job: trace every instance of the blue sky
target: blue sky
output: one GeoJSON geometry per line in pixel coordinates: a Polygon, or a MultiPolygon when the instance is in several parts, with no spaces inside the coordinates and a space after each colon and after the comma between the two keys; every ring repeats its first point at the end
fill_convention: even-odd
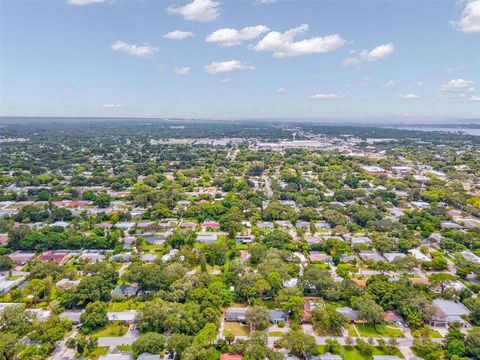
{"type": "Polygon", "coordinates": [[[71,0],[29,1],[0,0],[0,111],[1,115],[54,116],[129,116],[207,118],[310,118],[325,119],[398,118],[407,120],[426,118],[480,118],[480,1],[291,1],[273,0],[253,1],[176,0],[170,1],[136,0],[71,0]]]}

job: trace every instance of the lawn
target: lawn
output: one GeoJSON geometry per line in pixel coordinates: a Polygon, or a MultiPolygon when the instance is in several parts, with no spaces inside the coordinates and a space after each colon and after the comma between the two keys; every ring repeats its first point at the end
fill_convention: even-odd
{"type": "Polygon", "coordinates": [[[108,311],[113,312],[118,312],[130,310],[134,310],[143,309],[145,305],[145,303],[132,300],[124,300],[126,301],[114,302],[109,303],[108,307],[108,311]]]}
{"type": "Polygon", "coordinates": [[[412,331],[412,335],[417,338],[425,337],[436,338],[442,338],[441,334],[437,331],[431,328],[431,327],[427,325],[423,327],[424,328],[414,330],[412,331]]]}
{"type": "Polygon", "coordinates": [[[100,356],[105,355],[106,355],[109,349],[108,345],[104,347],[98,347],[89,355],[88,359],[95,360],[99,358],[100,356]]]}
{"type": "Polygon", "coordinates": [[[114,323],[110,323],[107,327],[100,329],[96,331],[92,334],[96,337],[120,337],[126,334],[128,330],[129,326],[120,322],[112,322],[114,323]]]}
{"type": "Polygon", "coordinates": [[[224,327],[224,331],[223,333],[224,335],[226,330],[231,330],[235,335],[236,336],[249,336],[250,332],[248,326],[235,322],[225,322],[224,327]]]}
{"type": "Polygon", "coordinates": [[[281,331],[272,331],[268,333],[268,336],[273,337],[279,337],[283,336],[284,333],[281,331]]]}
{"type": "MultiPolygon", "coordinates": [[[[382,325],[376,325],[376,326],[369,324],[355,324],[355,326],[362,337],[404,337],[403,332],[398,328],[390,326],[382,325]]],[[[354,329],[349,329],[349,336],[357,336],[354,329]]]]}
{"type": "Polygon", "coordinates": [[[353,324],[348,324],[347,327],[348,332],[348,336],[353,337],[357,337],[358,335],[356,330],[353,324]]]}
{"type": "Polygon", "coordinates": [[[148,244],[141,245],[141,250],[144,251],[159,251],[163,250],[164,246],[163,244],[150,244],[146,243],[148,244]]]}
{"type": "MultiPolygon", "coordinates": [[[[343,360],[370,360],[371,358],[366,357],[361,354],[355,347],[343,347],[343,360]]],[[[371,355],[387,355],[382,349],[378,347],[374,347],[373,354],[371,355]]],[[[317,348],[320,353],[323,354],[326,352],[326,346],[324,345],[319,345],[317,348]]],[[[400,351],[396,350],[398,351],[393,355],[399,356],[397,357],[403,358],[403,356],[400,351]]]]}
{"type": "Polygon", "coordinates": [[[119,351],[131,351],[132,349],[132,345],[121,345],[117,346],[117,348],[119,351]]]}
{"type": "Polygon", "coordinates": [[[315,263],[312,265],[316,268],[324,270],[328,270],[330,269],[330,265],[326,263],[315,263]]]}

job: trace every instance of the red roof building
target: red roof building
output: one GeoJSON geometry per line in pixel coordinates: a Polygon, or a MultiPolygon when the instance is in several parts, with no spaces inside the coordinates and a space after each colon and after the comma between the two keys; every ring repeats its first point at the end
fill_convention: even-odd
{"type": "Polygon", "coordinates": [[[242,355],[230,354],[223,354],[220,356],[220,360],[242,360],[242,355]]]}
{"type": "Polygon", "coordinates": [[[201,224],[201,227],[205,229],[216,229],[220,228],[220,224],[218,222],[212,221],[205,221],[205,222],[201,224]]]}
{"type": "Polygon", "coordinates": [[[4,246],[7,245],[8,241],[8,234],[0,234],[0,246],[4,246]]]}
{"type": "Polygon", "coordinates": [[[37,259],[40,261],[49,261],[51,260],[58,264],[63,264],[66,260],[68,257],[68,253],[64,251],[46,251],[37,259]]]}

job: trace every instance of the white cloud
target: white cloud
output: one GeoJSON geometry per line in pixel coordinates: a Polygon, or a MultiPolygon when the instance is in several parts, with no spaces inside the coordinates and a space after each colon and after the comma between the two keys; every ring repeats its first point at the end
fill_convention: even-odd
{"type": "Polygon", "coordinates": [[[178,75],[184,75],[189,73],[191,69],[190,67],[177,67],[173,69],[173,72],[178,75]]]}
{"type": "Polygon", "coordinates": [[[173,40],[182,40],[195,35],[191,32],[187,31],[175,30],[176,31],[169,32],[164,35],[163,34],[163,38],[173,40]]]}
{"type": "Polygon", "coordinates": [[[397,86],[398,85],[396,81],[392,80],[390,80],[386,82],[386,83],[378,85],[380,88],[387,89],[391,89],[397,86]]]}
{"type": "Polygon", "coordinates": [[[477,95],[470,97],[470,101],[476,102],[480,102],[480,95],[477,95]]]}
{"type": "Polygon", "coordinates": [[[255,5],[266,5],[276,3],[276,0],[254,0],[253,3],[255,5]]]}
{"type": "Polygon", "coordinates": [[[414,94],[413,94],[408,94],[404,95],[397,95],[396,97],[397,99],[406,100],[411,100],[418,99],[422,96],[414,94]]]}
{"type": "Polygon", "coordinates": [[[315,100],[334,100],[341,99],[345,97],[345,95],[341,95],[333,93],[318,93],[311,96],[310,95],[310,99],[315,100]]]}
{"type": "Polygon", "coordinates": [[[158,50],[157,48],[148,44],[140,45],[133,44],[129,44],[121,40],[117,40],[110,46],[113,51],[123,52],[133,56],[145,57],[149,57],[154,55],[158,50]]]}
{"type": "Polygon", "coordinates": [[[83,6],[91,4],[99,3],[103,3],[109,0],[68,0],[68,4],[73,5],[79,6],[83,6]]]}
{"type": "Polygon", "coordinates": [[[229,78],[224,78],[226,79],[222,79],[221,82],[224,83],[229,83],[233,80],[229,78]]]}
{"type": "Polygon", "coordinates": [[[449,73],[457,72],[462,70],[466,69],[466,66],[459,66],[455,67],[447,67],[446,72],[449,73]]]}
{"type": "Polygon", "coordinates": [[[223,28],[215,31],[206,37],[205,41],[209,42],[213,42],[223,47],[227,47],[239,45],[244,41],[251,40],[256,38],[262,34],[270,30],[269,28],[263,25],[256,26],[246,27],[240,30],[233,29],[229,28],[223,28]]]}
{"type": "Polygon", "coordinates": [[[213,75],[226,73],[244,70],[253,70],[254,68],[253,66],[243,63],[237,60],[228,60],[230,61],[217,62],[213,62],[209,64],[204,67],[206,72],[213,75]]]}
{"type": "Polygon", "coordinates": [[[168,13],[173,14],[179,14],[186,20],[204,22],[211,22],[217,19],[219,15],[219,7],[221,3],[216,1],[210,0],[195,0],[192,2],[182,6],[176,5],[171,5],[166,9],[168,13]]]}
{"type": "Polygon", "coordinates": [[[465,33],[471,33],[480,32],[480,0],[474,0],[467,3],[463,11],[462,16],[458,21],[452,21],[451,24],[457,29],[465,33]]]}
{"type": "Polygon", "coordinates": [[[304,40],[294,41],[295,37],[303,33],[309,29],[309,27],[306,23],[282,33],[275,31],[270,32],[253,47],[256,51],[261,51],[272,52],[274,57],[280,58],[319,53],[327,53],[341,48],[346,41],[336,34],[320,37],[312,37],[304,40]]]}
{"type": "Polygon", "coordinates": [[[417,83],[417,87],[418,85],[419,87],[423,86],[423,82],[421,81],[417,81],[416,85],[417,83]]]}
{"type": "Polygon", "coordinates": [[[276,93],[284,94],[288,91],[287,90],[286,88],[279,88],[275,90],[278,92],[276,93]]]}
{"type": "Polygon", "coordinates": [[[394,50],[394,46],[392,43],[388,43],[379,46],[369,51],[366,49],[364,49],[359,52],[354,52],[355,55],[347,58],[343,60],[342,65],[356,65],[360,64],[364,62],[372,62],[380,60],[385,58],[392,54],[394,50]]]}
{"type": "Polygon", "coordinates": [[[462,79],[458,78],[460,79],[455,79],[451,80],[447,83],[440,86],[440,91],[446,91],[450,92],[455,91],[453,92],[460,91],[473,91],[474,89],[474,82],[472,81],[462,79]]]}
{"type": "Polygon", "coordinates": [[[122,104],[106,103],[108,104],[103,104],[102,107],[105,108],[122,108],[123,106],[122,104]]]}

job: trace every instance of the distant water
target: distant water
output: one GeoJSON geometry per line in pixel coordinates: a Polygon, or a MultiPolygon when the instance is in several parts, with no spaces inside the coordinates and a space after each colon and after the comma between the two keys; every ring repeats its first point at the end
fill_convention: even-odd
{"type": "Polygon", "coordinates": [[[469,128],[447,127],[427,127],[429,126],[419,127],[413,126],[411,127],[396,127],[397,129],[408,130],[418,131],[435,132],[435,131],[440,132],[458,133],[461,134],[475,136],[480,136],[480,129],[478,128],[469,128]]]}

